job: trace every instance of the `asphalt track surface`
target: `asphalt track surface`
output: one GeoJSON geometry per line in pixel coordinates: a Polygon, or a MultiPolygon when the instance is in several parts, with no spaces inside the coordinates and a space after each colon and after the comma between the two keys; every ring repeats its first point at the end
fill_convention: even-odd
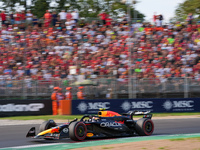
{"type": "MultiPolygon", "coordinates": [[[[8,126],[0,126],[0,148],[29,145],[45,144],[56,143],[74,143],[73,141],[69,139],[53,140],[34,139],[25,137],[28,131],[33,125],[10,125],[8,126]]],[[[152,120],[154,121],[155,129],[153,135],[162,135],[179,134],[196,133],[200,133],[200,126],[199,128],[200,122],[200,118],[191,118],[189,119],[172,119],[156,120],[152,120]]],[[[34,125],[36,127],[36,131],[38,131],[39,127],[39,125],[34,125]]]]}

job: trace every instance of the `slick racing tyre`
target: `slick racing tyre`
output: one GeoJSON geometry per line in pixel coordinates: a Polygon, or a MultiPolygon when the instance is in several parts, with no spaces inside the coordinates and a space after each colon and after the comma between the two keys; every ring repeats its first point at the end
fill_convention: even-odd
{"type": "Polygon", "coordinates": [[[148,136],[152,134],[154,130],[154,124],[152,120],[150,119],[144,118],[139,119],[136,123],[136,124],[135,128],[137,133],[142,136],[148,136]]]}
{"type": "Polygon", "coordinates": [[[39,130],[39,132],[41,132],[45,130],[49,129],[56,126],[56,122],[55,124],[54,120],[49,120],[44,122],[40,125],[39,130]]]}
{"type": "Polygon", "coordinates": [[[86,125],[82,122],[72,122],[69,126],[69,135],[70,139],[74,140],[75,141],[81,141],[85,139],[87,134],[87,129],[86,125]]]}

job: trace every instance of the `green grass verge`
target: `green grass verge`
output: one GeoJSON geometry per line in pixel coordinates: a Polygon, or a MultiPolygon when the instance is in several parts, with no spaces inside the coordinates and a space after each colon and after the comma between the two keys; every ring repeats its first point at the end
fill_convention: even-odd
{"type": "Polygon", "coordinates": [[[157,149],[164,149],[164,150],[168,147],[167,146],[165,147],[160,147],[157,149]]]}
{"type": "Polygon", "coordinates": [[[187,140],[192,139],[200,140],[200,137],[191,137],[189,138],[182,138],[170,139],[170,141],[183,141],[187,140]]]}
{"type": "Polygon", "coordinates": [[[176,139],[170,139],[170,141],[184,141],[188,138],[178,138],[176,139]]]}
{"type": "MultiPolygon", "coordinates": [[[[43,120],[54,119],[54,120],[56,119],[67,120],[67,119],[71,120],[75,118],[81,119],[80,118],[84,115],[55,115],[57,116],[49,115],[43,115],[41,116],[22,116],[6,117],[1,117],[0,119],[4,119],[19,120],[28,120],[43,119],[43,120]]],[[[153,113],[153,117],[159,117],[174,116],[183,116],[196,115],[200,115],[200,113],[153,113]]],[[[136,116],[133,118],[139,118],[142,116],[136,116]]]]}
{"type": "Polygon", "coordinates": [[[115,147],[102,147],[102,149],[113,149],[115,147]]]}

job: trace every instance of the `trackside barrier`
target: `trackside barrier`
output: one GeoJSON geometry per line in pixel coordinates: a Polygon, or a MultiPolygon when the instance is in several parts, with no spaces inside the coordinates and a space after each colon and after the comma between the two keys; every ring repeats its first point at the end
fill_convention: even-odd
{"type": "Polygon", "coordinates": [[[106,99],[92,100],[72,100],[72,115],[83,114],[96,114],[99,110],[99,108],[103,108],[118,112],[118,113],[122,113],[135,110],[145,111],[149,111],[158,113],[177,112],[200,112],[200,98],[186,98],[170,99],[166,99],[162,98],[164,99],[110,99],[104,100],[106,99]]]}
{"type": "MultiPolygon", "coordinates": [[[[110,99],[104,100],[106,99],[92,100],[61,100],[60,103],[60,114],[63,115],[68,115],[73,114],[71,115],[82,114],[96,114],[99,110],[99,108],[103,108],[118,112],[118,113],[122,113],[135,110],[145,111],[158,112],[156,113],[169,112],[200,112],[200,98],[179,98],[177,99],[110,99]]],[[[0,100],[0,117],[13,116],[17,116],[38,115],[51,115],[52,113],[52,100],[0,100]]]]}
{"type": "Polygon", "coordinates": [[[52,113],[52,100],[0,100],[0,117],[13,116],[19,116],[42,115],[51,115],[52,113]]]}

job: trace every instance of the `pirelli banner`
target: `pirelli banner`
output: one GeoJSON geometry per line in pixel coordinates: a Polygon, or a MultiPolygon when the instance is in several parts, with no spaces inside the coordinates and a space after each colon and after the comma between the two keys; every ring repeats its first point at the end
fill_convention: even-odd
{"type": "Polygon", "coordinates": [[[180,99],[117,99],[97,100],[72,100],[72,113],[73,115],[78,114],[96,114],[99,110],[99,108],[104,108],[110,110],[115,111],[119,113],[124,113],[130,111],[137,110],[144,111],[148,111],[160,113],[165,112],[200,112],[200,98],[182,98],[180,99]]]}
{"type": "Polygon", "coordinates": [[[51,115],[52,113],[52,101],[50,100],[0,100],[0,117],[11,116],[19,116],[36,115],[51,115]]]}

